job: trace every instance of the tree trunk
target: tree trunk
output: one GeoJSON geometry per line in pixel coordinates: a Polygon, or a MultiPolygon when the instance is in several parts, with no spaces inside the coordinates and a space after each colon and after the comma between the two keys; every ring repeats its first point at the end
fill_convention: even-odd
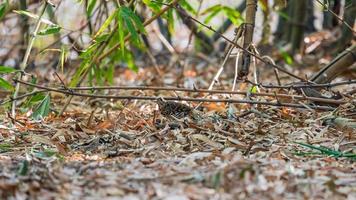
{"type": "Polygon", "coordinates": [[[305,26],[306,12],[307,4],[307,0],[294,0],[293,13],[292,17],[293,17],[292,23],[293,23],[291,35],[291,39],[292,49],[291,53],[294,55],[299,49],[303,40],[305,26]]]}

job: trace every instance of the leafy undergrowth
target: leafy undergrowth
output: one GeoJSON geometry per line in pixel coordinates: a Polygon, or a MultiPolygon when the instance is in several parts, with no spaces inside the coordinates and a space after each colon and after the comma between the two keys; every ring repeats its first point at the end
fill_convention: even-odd
{"type": "MultiPolygon", "coordinates": [[[[156,101],[129,101],[91,100],[76,96],[62,117],[56,117],[54,111],[42,121],[31,119],[31,110],[18,115],[16,119],[11,119],[6,112],[1,116],[0,135],[0,193],[2,199],[81,199],[85,197],[115,199],[241,199],[248,198],[254,199],[352,199],[356,196],[355,145],[355,133],[353,127],[343,123],[335,123],[354,112],[352,104],[344,104],[335,112],[327,112],[305,109],[240,104],[232,106],[220,103],[203,103],[200,119],[193,119],[189,116],[180,121],[168,119],[160,114],[156,101]]],[[[155,71],[150,68],[142,68],[138,74],[122,69],[117,84],[131,83],[148,84],[173,82],[174,73],[167,73],[159,80],[147,80],[155,71]]],[[[198,82],[205,87],[201,77],[211,80],[213,74],[208,70],[204,70],[208,75],[204,76],[199,70],[185,70],[183,83],[198,82]]],[[[123,91],[119,94],[162,96],[193,96],[188,93],[133,91],[123,91]]],[[[57,111],[61,109],[66,99],[62,94],[52,93],[51,98],[52,109],[57,111]]],[[[231,88],[231,80],[223,76],[225,86],[220,88],[231,88]]],[[[249,97],[258,100],[277,101],[272,98],[262,97],[249,97]]],[[[223,98],[227,95],[212,95],[211,98],[223,98]]],[[[239,89],[249,90],[243,83],[239,89]]],[[[351,89],[346,86],[339,90],[351,89]]],[[[207,94],[199,94],[200,98],[207,94]]],[[[239,96],[233,98],[245,98],[239,96]]]]}

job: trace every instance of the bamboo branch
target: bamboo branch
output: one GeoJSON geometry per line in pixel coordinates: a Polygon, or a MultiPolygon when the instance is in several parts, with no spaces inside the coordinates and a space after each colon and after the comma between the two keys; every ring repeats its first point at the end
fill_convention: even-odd
{"type": "MultiPolygon", "coordinates": [[[[36,22],[35,28],[28,45],[26,50],[25,55],[20,67],[21,71],[17,73],[16,77],[17,76],[21,80],[23,76],[23,71],[26,69],[28,60],[38,32],[41,24],[42,17],[48,5],[48,1],[44,1],[44,5],[36,22]]],[[[12,117],[15,118],[16,116],[16,100],[14,100],[12,103],[12,117]]],[[[20,89],[20,84],[18,83],[16,83],[15,92],[14,90],[13,98],[16,99],[17,96],[20,89]]]]}
{"type": "MultiPolygon", "coordinates": [[[[254,29],[255,23],[255,19],[257,8],[257,0],[246,0],[246,18],[245,23],[241,26],[244,26],[244,28],[243,43],[242,48],[249,50],[252,44],[253,40],[254,29]]],[[[251,59],[251,53],[250,55],[247,51],[243,51],[238,60],[238,75],[240,78],[245,77],[249,74],[250,63],[251,59]]]]}

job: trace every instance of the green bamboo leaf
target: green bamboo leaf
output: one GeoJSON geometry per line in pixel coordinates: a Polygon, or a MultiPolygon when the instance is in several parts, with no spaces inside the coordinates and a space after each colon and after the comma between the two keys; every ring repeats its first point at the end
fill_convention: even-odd
{"type": "Polygon", "coordinates": [[[64,65],[67,59],[68,51],[66,48],[62,47],[61,50],[60,63],[61,69],[62,74],[64,70],[64,65]]]}
{"type": "Polygon", "coordinates": [[[5,74],[12,73],[17,71],[19,71],[11,67],[3,66],[0,65],[0,74],[5,74]]]}
{"type": "Polygon", "coordinates": [[[87,7],[87,15],[90,16],[92,15],[92,12],[96,4],[97,0],[89,0],[87,7]]]}
{"type": "MultiPolygon", "coordinates": [[[[342,153],[344,152],[334,150],[326,147],[320,146],[315,146],[305,143],[299,142],[295,142],[295,143],[307,148],[308,148],[320,151],[321,154],[325,154],[329,156],[338,157],[343,157],[352,158],[352,159],[356,158],[356,154],[352,153],[342,153]]],[[[316,152],[311,152],[314,153],[316,152]]]]}
{"type": "Polygon", "coordinates": [[[70,83],[69,84],[70,87],[76,87],[79,82],[79,81],[83,74],[85,74],[86,70],[88,70],[90,66],[88,61],[83,61],[79,67],[76,71],[72,78],[70,83]]]}
{"type": "Polygon", "coordinates": [[[143,0],[143,3],[146,5],[155,12],[159,12],[163,4],[160,4],[161,1],[144,0],[143,0]]]}
{"type": "Polygon", "coordinates": [[[242,23],[243,22],[243,18],[241,16],[240,12],[239,12],[236,10],[232,8],[226,6],[222,7],[222,9],[223,12],[226,16],[234,25],[238,25],[242,23]]]}
{"type": "Polygon", "coordinates": [[[29,98],[26,103],[24,107],[26,107],[27,108],[32,106],[43,100],[46,96],[45,95],[41,93],[38,93],[34,95],[29,98]]]}
{"type": "Polygon", "coordinates": [[[203,15],[207,15],[207,16],[204,21],[205,23],[209,23],[212,19],[214,17],[222,11],[222,6],[219,4],[212,6],[208,8],[201,13],[203,15]]]}
{"type": "Polygon", "coordinates": [[[100,43],[94,43],[91,45],[80,54],[80,58],[86,60],[92,58],[93,55],[99,44],[100,43]]]}
{"type": "Polygon", "coordinates": [[[23,160],[20,164],[20,165],[17,172],[18,175],[23,176],[27,175],[29,170],[29,162],[27,160],[23,160]]]}
{"type": "Polygon", "coordinates": [[[124,46],[125,40],[124,42],[125,31],[125,27],[126,27],[132,38],[134,42],[138,45],[140,44],[140,40],[138,31],[145,33],[145,30],[143,25],[138,16],[128,8],[126,7],[121,7],[119,8],[118,17],[118,25],[119,29],[118,30],[119,36],[119,40],[121,47],[122,54],[124,54],[124,46]]]}
{"type": "Polygon", "coordinates": [[[103,74],[103,70],[99,67],[101,66],[95,66],[93,69],[93,70],[97,84],[99,85],[103,85],[104,81],[103,78],[104,78],[103,74]]]}
{"type": "Polygon", "coordinates": [[[280,15],[280,16],[286,20],[290,20],[291,19],[289,15],[285,12],[279,11],[276,12],[280,15]]]}
{"type": "MultiPolygon", "coordinates": [[[[12,12],[14,12],[21,15],[29,17],[34,19],[38,19],[40,17],[37,15],[24,10],[15,10],[12,12]]],[[[46,19],[42,18],[41,17],[41,22],[51,26],[57,26],[56,24],[46,19]]]]}
{"type": "Polygon", "coordinates": [[[131,18],[134,22],[135,26],[138,30],[141,33],[145,34],[146,32],[143,24],[139,17],[134,13],[130,10],[129,10],[131,14],[131,16],[130,14],[131,18]]]}
{"type": "Polygon", "coordinates": [[[0,153],[2,153],[7,152],[12,150],[10,149],[14,146],[9,143],[2,142],[1,144],[0,142],[0,153]]]}
{"type": "Polygon", "coordinates": [[[132,20],[126,20],[125,23],[128,30],[131,33],[131,37],[133,41],[137,44],[139,44],[140,38],[139,40],[139,35],[136,30],[132,22],[130,21],[132,20]]]}
{"type": "Polygon", "coordinates": [[[0,88],[4,88],[3,89],[11,91],[15,89],[14,88],[9,82],[4,79],[0,77],[0,88]]]}
{"type": "Polygon", "coordinates": [[[115,18],[117,16],[118,12],[118,10],[117,10],[111,14],[105,21],[98,31],[95,35],[94,38],[96,38],[104,32],[115,18]]]}
{"type": "Polygon", "coordinates": [[[222,7],[220,4],[215,4],[217,5],[214,5],[208,8],[203,11],[202,11],[201,15],[205,15],[213,12],[220,11],[222,7]]]}
{"type": "Polygon", "coordinates": [[[204,23],[209,23],[212,19],[213,18],[221,12],[221,9],[217,10],[212,11],[206,18],[205,17],[204,23]]]}
{"type": "Polygon", "coordinates": [[[110,35],[109,33],[104,33],[95,38],[95,41],[99,43],[106,41],[107,41],[110,35]]]}
{"type": "Polygon", "coordinates": [[[185,0],[180,0],[179,5],[186,10],[191,13],[195,15],[197,14],[197,11],[190,5],[192,4],[190,4],[185,0]]]}
{"type": "MultiPolygon", "coordinates": [[[[132,11],[129,8],[125,7],[121,7],[122,14],[125,19],[125,22],[132,20],[134,22],[135,26],[135,28],[138,28],[136,29],[138,30],[134,29],[136,31],[134,32],[140,31],[141,33],[145,33],[145,29],[143,25],[143,24],[138,16],[132,11]]],[[[130,32],[131,34],[133,33],[131,32],[130,32]]]]}
{"type": "Polygon", "coordinates": [[[0,20],[5,14],[5,12],[7,8],[8,4],[8,2],[4,2],[0,4],[0,20]]]}
{"type": "Polygon", "coordinates": [[[106,79],[111,86],[114,82],[114,73],[115,67],[112,63],[111,66],[110,64],[106,72],[106,79]]]}
{"type": "Polygon", "coordinates": [[[135,61],[133,55],[130,53],[126,53],[125,56],[125,61],[127,62],[129,69],[133,70],[134,72],[138,72],[138,68],[135,64],[135,61]]]}
{"type": "Polygon", "coordinates": [[[122,11],[122,9],[119,9],[118,16],[118,28],[119,40],[122,54],[124,54],[124,48],[125,46],[124,41],[125,43],[124,38],[125,34],[124,29],[124,19],[122,11]]]}
{"type": "Polygon", "coordinates": [[[282,48],[279,48],[279,51],[281,55],[284,60],[288,65],[292,65],[293,63],[293,57],[286,51],[282,48]]]}
{"type": "Polygon", "coordinates": [[[174,21],[173,10],[171,9],[167,11],[167,15],[166,16],[168,25],[168,29],[170,33],[174,33],[174,28],[175,24],[174,21]]]}
{"type": "Polygon", "coordinates": [[[47,95],[46,96],[35,109],[32,115],[32,118],[36,120],[42,119],[48,115],[50,110],[50,97],[51,96],[47,95]]]}
{"type": "Polygon", "coordinates": [[[53,26],[50,26],[45,29],[38,32],[38,35],[48,35],[58,33],[61,29],[61,27],[57,25],[53,26]]]}
{"type": "Polygon", "coordinates": [[[250,90],[250,93],[257,93],[257,86],[252,86],[250,90]]]}

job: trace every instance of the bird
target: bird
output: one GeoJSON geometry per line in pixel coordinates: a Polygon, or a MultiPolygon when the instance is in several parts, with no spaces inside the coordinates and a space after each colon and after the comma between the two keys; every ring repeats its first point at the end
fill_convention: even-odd
{"type": "Polygon", "coordinates": [[[157,105],[158,103],[160,113],[164,116],[168,118],[172,117],[174,118],[181,119],[188,116],[193,112],[193,108],[190,107],[184,104],[172,101],[166,101],[163,97],[159,97],[158,99],[157,97],[157,105]]]}

